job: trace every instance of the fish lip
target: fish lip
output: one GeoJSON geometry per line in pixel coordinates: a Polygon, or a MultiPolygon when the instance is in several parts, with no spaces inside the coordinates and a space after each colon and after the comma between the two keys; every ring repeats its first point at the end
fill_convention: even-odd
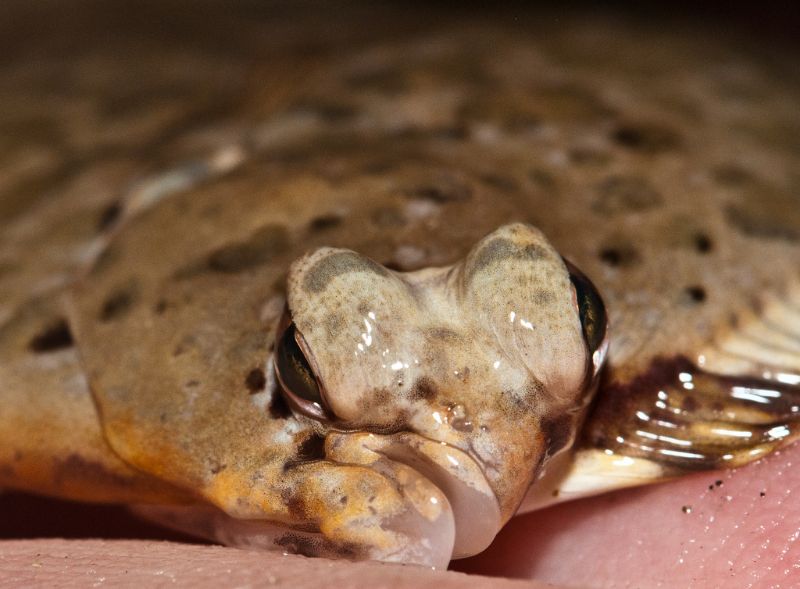
{"type": "Polygon", "coordinates": [[[462,558],[476,554],[488,547],[503,524],[499,500],[482,467],[469,453],[449,443],[437,441],[413,432],[402,432],[387,437],[392,439],[391,443],[377,451],[388,459],[412,468],[438,488],[447,498],[454,515],[456,535],[453,558],[462,558]],[[461,479],[452,469],[456,469],[467,476],[461,479]],[[472,478],[477,472],[480,478],[472,478]]]}
{"type": "MultiPolygon", "coordinates": [[[[486,467],[470,448],[463,448],[408,430],[379,432],[366,427],[348,428],[329,409],[324,385],[319,378],[317,362],[311,349],[298,330],[298,343],[312,368],[327,410],[324,414],[309,415],[308,411],[294,403],[291,395],[283,394],[285,390],[273,355],[280,392],[295,412],[300,413],[322,424],[331,433],[346,435],[368,433],[376,438],[390,439],[394,442],[375,451],[390,460],[407,466],[429,481],[447,498],[454,515],[456,536],[453,558],[467,557],[480,552],[487,548],[504,523],[501,513],[500,501],[485,472],[486,467]],[[437,461],[431,456],[419,451],[422,444],[432,448],[446,449],[440,457],[446,454],[451,459],[451,466],[461,465],[472,475],[479,474],[470,481],[446,470],[447,465],[437,461]],[[400,447],[409,448],[410,452],[400,452],[400,447]]],[[[276,342],[293,322],[291,310],[287,302],[276,329],[276,342]]]]}

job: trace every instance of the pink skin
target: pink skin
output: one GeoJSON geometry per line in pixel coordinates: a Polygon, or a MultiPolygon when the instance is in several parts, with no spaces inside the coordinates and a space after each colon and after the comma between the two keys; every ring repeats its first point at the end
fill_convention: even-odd
{"type": "Polygon", "coordinates": [[[795,497],[800,491],[800,443],[739,470],[700,473],[668,483],[645,488],[632,489],[558,506],[512,520],[486,552],[469,560],[456,563],[454,568],[467,572],[537,579],[557,584],[598,587],[622,586],[628,580],[638,587],[709,587],[713,586],[760,587],[791,587],[800,581],[800,504],[795,497]]]}
{"type": "Polygon", "coordinates": [[[347,589],[360,587],[406,589],[458,589],[466,586],[472,589],[542,589],[546,586],[537,582],[492,579],[484,577],[468,576],[461,573],[371,562],[352,563],[210,546],[124,540],[110,541],[91,540],[69,541],[54,539],[43,541],[14,541],[0,542],[0,585],[12,587],[128,587],[257,587],[307,589],[333,588],[347,589]]]}
{"type": "MultiPolygon", "coordinates": [[[[796,445],[738,471],[701,473],[662,485],[625,491],[567,504],[513,519],[484,554],[452,564],[456,570],[477,574],[536,579],[560,585],[591,587],[634,585],[638,587],[676,586],[687,587],[725,586],[790,587],[800,578],[800,505],[791,497],[800,486],[800,445],[796,445]]],[[[337,578],[337,587],[362,586],[366,577],[381,581],[381,586],[500,587],[483,578],[371,563],[347,563],[263,554],[197,544],[155,544],[151,541],[97,543],[89,540],[0,541],[0,579],[46,582],[58,578],[64,586],[84,584],[88,575],[115,577],[133,583],[171,574],[179,581],[210,587],[224,578],[229,585],[278,579],[278,585],[318,586],[320,570],[337,578]]],[[[119,509],[79,506],[11,495],[0,499],[0,538],[26,538],[50,536],[157,538],[164,534],[157,529],[139,524],[119,509]]],[[[514,582],[507,587],[540,587],[540,583],[514,582]]],[[[187,539],[166,535],[174,540],[187,539]]]]}

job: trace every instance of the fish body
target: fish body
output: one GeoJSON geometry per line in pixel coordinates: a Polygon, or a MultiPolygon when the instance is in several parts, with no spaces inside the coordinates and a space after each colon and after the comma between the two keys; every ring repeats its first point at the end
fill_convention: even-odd
{"type": "Polygon", "coordinates": [[[470,21],[399,33],[390,40],[323,38],[321,55],[305,55],[292,37],[249,49],[258,60],[211,48],[188,51],[142,48],[142,72],[119,73],[113,51],[95,48],[82,55],[45,59],[39,73],[11,63],[2,73],[5,126],[22,129],[0,154],[5,180],[0,201],[0,486],[84,500],[146,504],[151,516],[226,542],[348,558],[374,558],[436,564],[481,550],[515,511],[612,488],[661,480],[695,469],[744,464],[793,439],[800,395],[800,156],[797,76],[783,76],[723,40],[709,45],[660,32],[658,47],[627,24],[574,17],[572,27],[502,21],[480,28],[470,21]],[[288,376],[275,368],[289,323],[321,393],[321,414],[286,393],[288,376]],[[590,279],[604,303],[608,341],[588,344],[584,311],[574,306],[575,266],[590,279]],[[386,343],[383,365],[357,359],[372,343],[386,343]],[[44,79],[58,69],[60,83],[45,88],[44,79]],[[596,38],[616,40],[598,49],[596,38]]]}

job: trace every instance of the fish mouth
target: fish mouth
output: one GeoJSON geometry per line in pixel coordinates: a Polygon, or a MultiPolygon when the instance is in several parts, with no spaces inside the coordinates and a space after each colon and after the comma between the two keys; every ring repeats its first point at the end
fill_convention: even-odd
{"type": "Polygon", "coordinates": [[[434,485],[448,499],[455,523],[455,536],[452,558],[462,558],[476,554],[487,548],[501,528],[503,522],[499,502],[484,473],[475,460],[461,450],[443,442],[434,441],[415,433],[402,432],[388,435],[366,434],[348,434],[364,436],[361,443],[392,462],[407,466],[434,485]]]}

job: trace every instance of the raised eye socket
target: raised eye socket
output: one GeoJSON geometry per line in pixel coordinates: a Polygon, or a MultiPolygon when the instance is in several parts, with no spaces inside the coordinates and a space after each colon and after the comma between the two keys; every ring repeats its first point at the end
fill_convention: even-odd
{"type": "Polygon", "coordinates": [[[602,345],[606,337],[607,323],[607,316],[604,304],[595,286],[586,276],[570,263],[567,262],[571,281],[575,290],[579,315],[585,340],[589,349],[590,353],[594,354],[602,345]]]}
{"type": "Polygon", "coordinates": [[[327,420],[330,416],[322,395],[319,384],[309,363],[298,341],[299,336],[294,323],[290,323],[279,338],[277,342],[275,354],[275,367],[278,380],[285,397],[291,406],[297,410],[313,418],[327,420]]]}

